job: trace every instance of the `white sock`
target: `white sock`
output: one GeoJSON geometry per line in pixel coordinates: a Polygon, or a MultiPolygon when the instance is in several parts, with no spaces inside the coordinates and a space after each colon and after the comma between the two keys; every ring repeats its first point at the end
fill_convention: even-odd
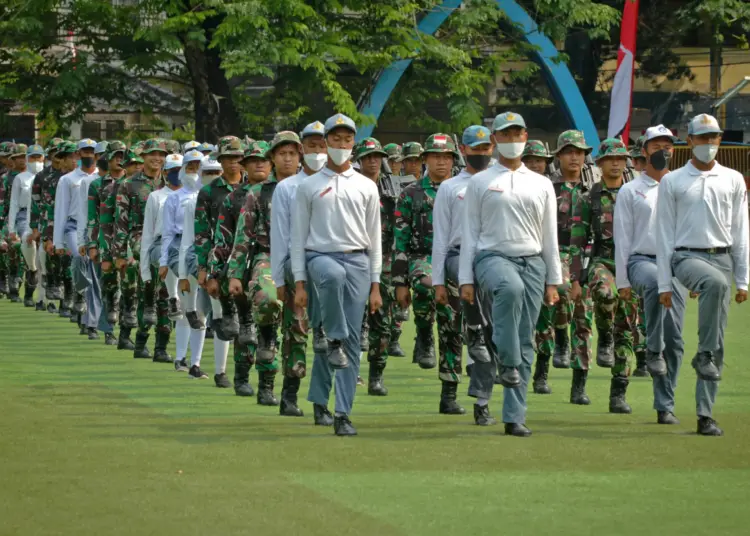
{"type": "Polygon", "coordinates": [[[483,398],[477,398],[476,401],[476,405],[477,405],[481,407],[487,406],[489,403],[489,399],[483,398]]]}
{"type": "Polygon", "coordinates": [[[180,361],[186,358],[190,333],[190,328],[188,322],[183,317],[176,322],[175,330],[176,338],[176,360],[180,361]]]}
{"type": "Polygon", "coordinates": [[[212,297],[210,298],[212,310],[212,315],[213,319],[223,318],[223,316],[221,304],[218,299],[212,297]]]}
{"type": "Polygon", "coordinates": [[[178,297],[178,280],[175,274],[169,269],[165,281],[165,285],[167,289],[170,300],[178,297]]]}
{"type": "Polygon", "coordinates": [[[190,340],[191,362],[191,366],[200,366],[205,339],[205,329],[200,330],[190,329],[190,340]]]}
{"type": "Polygon", "coordinates": [[[229,341],[223,341],[215,337],[214,340],[214,350],[215,370],[215,374],[220,374],[225,372],[230,343],[229,341]]]}

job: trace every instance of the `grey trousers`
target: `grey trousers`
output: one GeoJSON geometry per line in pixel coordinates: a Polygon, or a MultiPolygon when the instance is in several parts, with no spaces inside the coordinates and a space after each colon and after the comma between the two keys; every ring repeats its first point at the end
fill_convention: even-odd
{"type": "Polygon", "coordinates": [[[635,292],[643,299],[648,350],[656,354],[663,354],[667,367],[667,375],[652,377],[654,398],[653,408],[657,411],[673,412],[678,378],[684,352],[684,344],[682,333],[687,292],[675,277],[672,282],[672,308],[666,309],[659,302],[656,259],[641,255],[632,255],[628,262],[628,277],[635,292]]]}
{"type": "Polygon", "coordinates": [[[331,368],[324,353],[315,355],[307,401],[326,406],[335,380],[335,413],[351,415],[360,365],[360,332],[370,287],[370,264],[367,255],[362,253],[352,254],[307,252],[308,287],[313,284],[317,292],[308,292],[308,313],[311,318],[318,314],[328,338],[340,341],[349,363],[347,368],[339,370],[331,368]],[[319,308],[319,314],[315,312],[315,308],[319,308]]]}
{"type": "Polygon", "coordinates": [[[71,267],[73,274],[73,280],[77,290],[83,294],[86,304],[86,311],[81,317],[81,324],[88,327],[111,333],[114,328],[102,317],[103,307],[102,290],[100,281],[101,277],[101,271],[98,265],[90,260],[87,256],[81,256],[78,251],[77,220],[69,219],[65,222],[64,233],[65,247],[71,251],[72,257],[71,267]]]}
{"type": "MultiPolygon", "coordinates": [[[[713,352],[714,361],[720,372],[723,368],[724,352],[724,332],[726,327],[732,287],[733,262],[730,254],[712,254],[697,252],[675,251],[672,261],[673,273],[678,280],[690,290],[699,294],[699,337],[698,352],[713,352]]],[[[698,416],[711,417],[718,390],[719,382],[704,381],[699,376],[696,383],[696,411],[698,416]]]]}
{"type": "Polygon", "coordinates": [[[474,274],[481,292],[493,303],[491,308],[493,332],[492,340],[501,366],[518,368],[521,378],[521,384],[514,388],[504,388],[503,415],[503,423],[524,423],[527,409],[526,401],[527,389],[534,357],[533,341],[536,323],[543,300],[546,276],[546,265],[540,256],[520,258],[514,257],[506,257],[494,251],[480,251],[474,261],[474,274]]]}

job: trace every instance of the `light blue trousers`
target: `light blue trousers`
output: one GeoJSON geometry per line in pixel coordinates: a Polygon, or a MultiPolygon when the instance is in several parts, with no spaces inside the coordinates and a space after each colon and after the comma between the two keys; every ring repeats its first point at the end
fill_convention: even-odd
{"type": "MultiPolygon", "coordinates": [[[[709,351],[713,353],[714,361],[720,372],[723,368],[724,350],[724,332],[726,327],[732,287],[733,262],[730,254],[716,255],[698,252],[675,251],[672,262],[674,276],[688,289],[699,294],[699,337],[698,352],[709,351]]],[[[698,376],[696,384],[696,411],[698,416],[711,417],[720,382],[705,381],[698,376]]]]}
{"type": "Polygon", "coordinates": [[[507,367],[517,367],[521,377],[521,384],[514,388],[504,388],[503,413],[503,423],[524,423],[527,409],[526,401],[527,389],[534,357],[533,341],[536,323],[543,300],[546,276],[546,265],[540,256],[520,258],[506,257],[494,251],[480,251],[474,261],[474,273],[481,291],[492,303],[491,309],[493,332],[492,339],[501,365],[507,367]]]}
{"type": "Polygon", "coordinates": [[[310,318],[316,318],[317,314],[329,339],[340,340],[349,364],[347,368],[335,371],[329,364],[325,353],[315,355],[307,401],[317,404],[327,406],[331,389],[335,380],[335,413],[351,415],[360,365],[360,332],[371,283],[369,258],[363,253],[352,254],[334,253],[330,254],[307,252],[308,289],[313,285],[316,292],[308,292],[308,307],[310,318]]]}
{"type": "Polygon", "coordinates": [[[643,299],[648,350],[657,354],[663,354],[667,367],[667,374],[663,376],[656,376],[652,378],[654,398],[653,408],[657,411],[673,412],[678,378],[684,352],[684,342],[682,336],[687,291],[674,277],[672,283],[672,307],[666,310],[659,302],[656,259],[641,255],[634,255],[629,258],[628,267],[628,275],[633,291],[643,299]]]}

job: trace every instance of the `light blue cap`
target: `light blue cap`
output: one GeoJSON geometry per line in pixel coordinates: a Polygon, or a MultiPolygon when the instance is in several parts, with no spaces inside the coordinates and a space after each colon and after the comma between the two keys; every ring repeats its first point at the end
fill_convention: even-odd
{"type": "Polygon", "coordinates": [[[192,149],[187,151],[183,156],[182,165],[186,165],[191,162],[196,161],[202,162],[205,157],[201,152],[196,149],[192,149]]]}
{"type": "Polygon", "coordinates": [[[471,147],[483,144],[488,144],[492,143],[490,138],[491,134],[490,130],[486,127],[479,125],[473,125],[465,129],[462,138],[462,144],[471,147]]]}
{"type": "Polygon", "coordinates": [[[95,154],[106,153],[108,149],[109,142],[107,141],[99,141],[96,145],[94,150],[95,154]]]}
{"type": "Polygon", "coordinates": [[[328,119],[325,124],[324,129],[324,135],[327,135],[328,133],[336,128],[342,127],[346,128],[350,130],[356,134],[357,130],[356,126],[353,120],[347,116],[343,114],[338,113],[328,119]]]}
{"type": "Polygon", "coordinates": [[[198,142],[193,140],[194,141],[189,141],[183,144],[182,149],[183,154],[185,154],[189,151],[195,149],[199,149],[200,145],[202,145],[198,142]]]}
{"type": "Polygon", "coordinates": [[[26,152],[27,157],[28,156],[44,156],[45,154],[44,148],[39,145],[36,144],[29,146],[26,152]]]}
{"type": "Polygon", "coordinates": [[[492,131],[495,132],[504,130],[510,127],[517,127],[526,128],[526,122],[520,114],[513,112],[504,112],[504,113],[497,115],[494,120],[492,126],[492,131]]]}
{"type": "Polygon", "coordinates": [[[77,150],[80,150],[86,148],[96,149],[97,143],[96,141],[89,138],[85,138],[85,139],[80,140],[77,145],[77,150]]]}
{"type": "Polygon", "coordinates": [[[169,170],[177,167],[181,167],[183,163],[183,156],[179,154],[169,154],[166,158],[164,166],[164,170],[169,170]]]}
{"type": "Polygon", "coordinates": [[[716,118],[708,114],[700,114],[691,120],[688,126],[688,135],[699,135],[713,133],[721,134],[723,132],[716,118]]]}
{"type": "Polygon", "coordinates": [[[318,121],[314,121],[316,122],[311,123],[304,127],[304,128],[300,134],[300,138],[303,139],[308,136],[315,135],[319,135],[323,136],[327,132],[323,124],[318,121]]]}
{"type": "Polygon", "coordinates": [[[197,148],[200,152],[204,152],[206,151],[213,152],[215,151],[215,147],[211,144],[206,142],[200,144],[197,148]]]}

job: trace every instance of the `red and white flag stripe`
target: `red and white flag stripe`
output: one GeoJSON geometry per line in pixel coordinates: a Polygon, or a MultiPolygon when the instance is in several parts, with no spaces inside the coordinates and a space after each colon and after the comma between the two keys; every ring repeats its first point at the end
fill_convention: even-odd
{"type": "Polygon", "coordinates": [[[617,68],[613,83],[608,131],[608,137],[612,138],[620,135],[627,144],[629,136],[634,76],[634,69],[638,20],[639,0],[626,0],[621,26],[620,47],[618,51],[618,57],[617,68]]]}

